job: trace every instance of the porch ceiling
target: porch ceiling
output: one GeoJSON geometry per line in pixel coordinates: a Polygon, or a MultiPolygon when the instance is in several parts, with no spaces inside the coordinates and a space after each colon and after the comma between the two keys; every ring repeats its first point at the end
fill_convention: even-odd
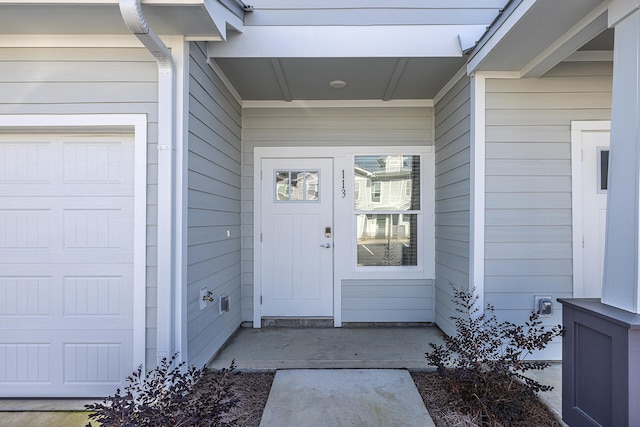
{"type": "Polygon", "coordinates": [[[383,100],[406,99],[433,99],[439,91],[466,62],[466,57],[411,58],[251,58],[217,58],[216,62],[244,100],[383,100]],[[329,83],[336,80],[347,82],[344,88],[332,88],[329,83]]]}

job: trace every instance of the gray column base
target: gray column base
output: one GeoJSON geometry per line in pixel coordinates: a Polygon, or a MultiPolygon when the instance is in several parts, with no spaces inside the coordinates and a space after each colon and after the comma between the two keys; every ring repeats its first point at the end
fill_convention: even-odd
{"type": "Polygon", "coordinates": [[[594,426],[613,427],[640,426],[640,316],[602,303],[599,299],[558,299],[563,306],[563,324],[566,330],[563,341],[562,392],[562,418],[570,427],[594,426]]]}

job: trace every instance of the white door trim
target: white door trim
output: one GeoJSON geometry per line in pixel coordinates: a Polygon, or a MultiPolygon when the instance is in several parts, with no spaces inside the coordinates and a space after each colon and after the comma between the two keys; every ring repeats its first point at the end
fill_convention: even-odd
{"type": "Polygon", "coordinates": [[[586,131],[606,131],[611,129],[611,121],[571,121],[571,170],[572,192],[572,234],[573,296],[578,297],[582,296],[583,271],[584,265],[582,240],[583,236],[582,193],[582,134],[586,131]]]}
{"type": "Polygon", "coordinates": [[[89,114],[85,115],[0,115],[0,131],[18,131],[24,128],[75,132],[116,131],[127,130],[133,132],[134,146],[134,251],[133,267],[134,271],[133,302],[133,368],[145,364],[146,340],[146,232],[147,225],[146,216],[146,189],[147,181],[146,177],[147,163],[147,118],[145,114],[89,114]]]}

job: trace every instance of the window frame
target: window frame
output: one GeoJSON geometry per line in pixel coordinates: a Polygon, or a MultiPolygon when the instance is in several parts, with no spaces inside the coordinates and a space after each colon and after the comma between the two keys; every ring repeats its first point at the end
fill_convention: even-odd
{"type": "MultiPolygon", "coordinates": [[[[425,241],[429,237],[424,234],[426,214],[425,204],[427,191],[423,190],[427,184],[425,172],[427,153],[420,151],[406,150],[401,151],[391,148],[387,150],[373,153],[365,151],[355,153],[350,157],[351,165],[355,165],[356,158],[363,156],[417,156],[419,160],[419,184],[420,188],[419,203],[420,209],[414,210],[368,210],[356,209],[355,196],[355,190],[352,194],[351,213],[352,230],[349,239],[352,246],[352,267],[355,274],[363,274],[370,273],[377,274],[381,273],[420,272],[424,271],[425,241]],[[357,243],[358,225],[358,215],[365,215],[408,215],[415,214],[417,219],[416,265],[358,265],[358,247],[357,243]]],[[[351,175],[351,185],[356,186],[355,173],[352,166],[351,175]]],[[[401,186],[400,193],[405,194],[405,189],[401,186]]],[[[378,204],[382,202],[374,202],[372,197],[371,204],[378,204]]]]}

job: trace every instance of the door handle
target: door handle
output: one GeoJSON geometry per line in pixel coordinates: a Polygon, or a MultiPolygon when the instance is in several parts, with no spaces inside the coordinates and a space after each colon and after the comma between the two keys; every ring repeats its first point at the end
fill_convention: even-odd
{"type": "Polygon", "coordinates": [[[331,243],[327,243],[319,245],[324,248],[331,248],[332,244],[331,246],[331,243]]]}

